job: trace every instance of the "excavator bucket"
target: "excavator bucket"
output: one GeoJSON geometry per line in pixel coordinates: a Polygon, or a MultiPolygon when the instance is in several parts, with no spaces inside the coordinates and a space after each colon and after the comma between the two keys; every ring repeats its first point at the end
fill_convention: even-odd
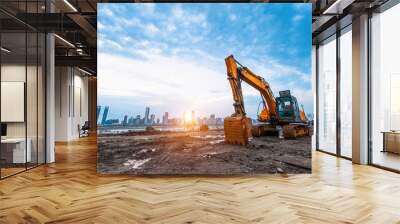
{"type": "Polygon", "coordinates": [[[249,138],[251,134],[251,120],[244,116],[242,117],[226,117],[224,120],[224,126],[225,142],[231,144],[235,144],[244,145],[248,144],[249,138]]]}

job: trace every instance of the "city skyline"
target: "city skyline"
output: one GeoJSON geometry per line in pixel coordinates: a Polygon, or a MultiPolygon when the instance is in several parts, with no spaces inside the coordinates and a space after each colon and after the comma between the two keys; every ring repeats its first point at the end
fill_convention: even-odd
{"type": "Polygon", "coordinates": [[[207,119],[215,120],[215,124],[223,124],[223,117],[218,117],[212,113],[208,115],[199,115],[194,111],[186,111],[176,116],[170,116],[170,113],[168,111],[164,112],[159,118],[156,114],[152,113],[150,107],[145,107],[144,114],[138,113],[127,113],[120,118],[121,117],[109,117],[110,106],[97,105],[97,123],[100,125],[134,125],[139,126],[160,125],[164,125],[168,124],[168,121],[171,121],[179,123],[182,122],[192,122],[200,124],[204,123],[209,125],[209,120],[207,119]],[[187,119],[189,114],[189,121],[187,119]]]}

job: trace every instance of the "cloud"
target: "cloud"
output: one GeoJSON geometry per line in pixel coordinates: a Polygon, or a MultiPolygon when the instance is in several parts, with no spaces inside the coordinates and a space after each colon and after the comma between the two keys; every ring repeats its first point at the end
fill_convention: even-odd
{"type": "Polygon", "coordinates": [[[104,29],[105,27],[102,23],[98,21],[97,24],[97,28],[100,30],[104,29]]]}
{"type": "Polygon", "coordinates": [[[114,15],[113,11],[109,8],[105,7],[102,7],[101,13],[105,14],[107,16],[112,17],[114,15]]]}
{"type": "Polygon", "coordinates": [[[294,3],[290,5],[294,6],[293,7],[294,11],[300,12],[303,13],[311,13],[311,11],[312,3],[294,3]]]}
{"type": "Polygon", "coordinates": [[[168,32],[172,32],[176,30],[177,29],[175,25],[173,24],[169,24],[171,23],[167,24],[166,28],[168,32]]]}
{"type": "Polygon", "coordinates": [[[293,22],[297,22],[303,19],[305,17],[303,15],[299,14],[294,16],[293,16],[292,20],[293,22]]]}
{"type": "Polygon", "coordinates": [[[100,38],[99,38],[97,42],[98,43],[98,47],[101,48],[109,48],[115,50],[122,50],[124,49],[120,43],[119,45],[119,43],[104,37],[100,38]]]}
{"type": "Polygon", "coordinates": [[[206,15],[203,13],[195,13],[182,9],[182,5],[178,4],[171,10],[172,12],[172,16],[171,16],[169,21],[172,22],[178,22],[183,25],[186,26],[199,25],[203,28],[206,28],[208,24],[207,22],[206,15]]]}
{"type": "Polygon", "coordinates": [[[151,34],[155,34],[159,32],[160,30],[153,24],[150,23],[148,24],[143,28],[145,29],[147,33],[151,34]]]}
{"type": "Polygon", "coordinates": [[[142,3],[141,7],[141,11],[140,11],[143,15],[148,16],[150,15],[153,16],[155,15],[155,4],[153,3],[142,3]]]}

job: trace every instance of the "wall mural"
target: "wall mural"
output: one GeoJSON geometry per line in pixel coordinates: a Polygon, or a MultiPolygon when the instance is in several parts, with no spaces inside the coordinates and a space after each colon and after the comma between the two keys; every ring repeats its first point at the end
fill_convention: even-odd
{"type": "Polygon", "coordinates": [[[275,4],[259,3],[227,4],[161,4],[135,3],[119,4],[99,3],[98,8],[98,103],[97,111],[98,123],[98,172],[104,174],[161,175],[217,175],[286,174],[311,173],[311,138],[313,127],[313,101],[311,79],[311,4],[275,4]]]}

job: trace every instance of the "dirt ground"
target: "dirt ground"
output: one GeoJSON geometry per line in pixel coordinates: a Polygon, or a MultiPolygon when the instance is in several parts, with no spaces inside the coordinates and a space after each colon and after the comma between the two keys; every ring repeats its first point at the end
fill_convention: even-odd
{"type": "Polygon", "coordinates": [[[296,139],[280,139],[274,136],[265,136],[251,139],[247,146],[225,144],[223,129],[205,132],[149,132],[133,133],[122,135],[98,136],[98,172],[105,174],[162,175],[230,175],[253,174],[270,174],[281,173],[285,174],[304,173],[311,173],[311,137],[304,137],[296,139]]]}

